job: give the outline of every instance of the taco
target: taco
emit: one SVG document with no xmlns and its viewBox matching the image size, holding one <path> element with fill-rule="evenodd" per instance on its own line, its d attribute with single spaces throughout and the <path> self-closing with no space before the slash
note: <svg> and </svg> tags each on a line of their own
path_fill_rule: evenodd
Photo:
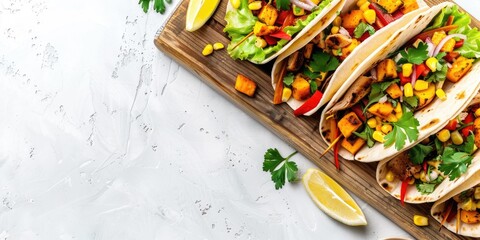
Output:
<svg viewBox="0 0 480 240">
<path fill-rule="evenodd" d="M 376 173 L 377 181 L 381 187 L 402 202 L 415 203 L 432 202 L 437 200 L 449 192 L 457 187 L 468 178 L 480 170 L 480 151 L 477 150 L 480 146 L 480 94 L 478 94 L 466 109 L 465 109 L 456 117 L 450 120 L 441 130 L 425 139 L 411 148 L 390 159 L 382 161 L 378 164 Z"/>
<path fill-rule="evenodd" d="M 390 158 L 411 147 L 439 130 L 452 118 L 458 115 L 469 103 L 480 88 L 480 82 L 477 76 L 480 72 L 480 65 L 477 60 L 480 56 L 480 31 L 469 26 L 470 18 L 468 14 L 459 11 L 458 6 L 451 3 L 444 3 L 433 7 L 417 16 L 387 40 L 388 44 L 383 45 L 361 64 L 358 69 L 363 75 L 352 74 L 333 97 L 323 111 L 320 122 L 320 130 L 322 137 L 329 145 L 339 149 L 338 154 L 348 160 L 356 160 L 366 162 L 378 161 Z"/>
<path fill-rule="evenodd" d="M 336 15 L 335 13 L 340 10 L 345 2 L 345 0 L 278 0 L 272 1 L 258 0 L 254 1 L 244 0 L 231 0 L 227 6 L 227 11 L 225 17 L 227 23 L 223 31 L 226 32 L 231 40 L 227 48 L 229 55 L 234 59 L 247 60 L 257 64 L 263 64 L 267 63 L 289 48 L 298 45 L 303 46 L 320 31 L 319 28 L 329 22 L 333 21 Z M 232 1 L 239 2 L 239 6 L 233 6 Z"/>
<path fill-rule="evenodd" d="M 459 186 L 433 204 L 431 211 L 431 215 L 447 229 L 460 235 L 471 237 L 480 237 L 480 173 L 477 173 L 465 181 Z"/>
<path fill-rule="evenodd" d="M 323 26 L 321 32 L 313 39 L 300 49 L 291 48 L 279 55 L 273 66 L 271 80 L 275 91 L 273 103 L 278 104 L 286 101 L 294 110 L 295 115 L 311 115 L 328 102 L 352 72 L 363 62 L 364 58 L 374 51 L 383 43 L 382 39 L 386 39 L 420 13 L 429 8 L 422 0 L 396 1 L 364 0 L 347 0 L 342 10 L 332 23 Z M 375 36 L 370 38 L 371 34 Z"/>
</svg>

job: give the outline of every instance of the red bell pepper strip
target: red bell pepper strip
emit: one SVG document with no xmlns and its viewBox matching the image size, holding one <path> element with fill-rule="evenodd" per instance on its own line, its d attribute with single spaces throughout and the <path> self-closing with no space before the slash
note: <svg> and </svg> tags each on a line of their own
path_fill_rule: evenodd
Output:
<svg viewBox="0 0 480 240">
<path fill-rule="evenodd" d="M 401 184 L 400 197 L 401 204 L 404 205 L 404 202 L 405 198 L 409 180 L 409 178 L 405 178 L 407 179 L 403 180 Z"/>
<path fill-rule="evenodd" d="M 466 138 L 470 133 L 470 132 L 474 130 L 474 126 L 472 125 L 462 128 L 461 131 L 462 135 Z M 470 112 L 463 121 L 464 124 L 468 124 L 473 123 L 474 119 L 474 117 L 473 113 Z"/>
<path fill-rule="evenodd" d="M 452 131 L 456 130 L 458 121 L 455 119 L 451 119 L 453 120 L 450 120 L 446 126 L 443 128 L 448 130 L 450 131 Z"/>
<path fill-rule="evenodd" d="M 403 73 L 401 72 L 399 72 L 398 75 L 400 79 L 400 82 L 402 86 L 406 84 L 411 82 L 411 77 L 407 77 L 403 76 Z"/>
<path fill-rule="evenodd" d="M 357 39 L 361 42 L 362 42 L 366 40 L 366 39 L 370 37 L 370 33 L 369 32 L 365 32 L 360 38 Z"/>
<path fill-rule="evenodd" d="M 445 26 L 447 26 L 452 25 L 454 20 L 454 16 L 452 15 L 450 15 L 447 20 Z"/>
<path fill-rule="evenodd" d="M 446 53 L 448 54 L 444 56 L 444 58 L 447 62 L 452 63 L 453 63 L 455 59 L 459 57 L 461 55 L 457 52 L 448 52 L 450 53 Z"/>
<path fill-rule="evenodd" d="M 392 14 L 393 19 L 396 20 L 397 20 L 404 16 L 403 12 L 399 9 L 400 10 L 398 10 L 393 13 Z"/>
<path fill-rule="evenodd" d="M 428 167 L 427 161 L 424 161 L 423 164 L 423 169 L 425 172 L 426 173 L 427 173 Z"/>
<path fill-rule="evenodd" d="M 454 46 L 454 49 L 458 48 L 463 46 L 464 42 L 464 39 L 460 39 L 458 42 L 457 40 Z"/>
<path fill-rule="evenodd" d="M 358 117 L 363 121 L 361 122 L 365 122 L 366 121 L 366 117 L 364 115 L 360 105 L 358 104 L 357 104 L 352 107 L 352 110 L 357 116 Z"/>
<path fill-rule="evenodd" d="M 285 27 L 293 25 L 295 21 L 295 17 L 293 13 L 293 11 L 289 11 L 287 16 L 285 18 L 282 24 L 282 29 L 286 28 Z"/>
<path fill-rule="evenodd" d="M 278 41 L 278 39 L 268 35 L 267 35 L 263 36 L 263 37 L 269 46 L 273 45 L 277 45 L 276 44 Z"/>
<path fill-rule="evenodd" d="M 318 106 L 318 104 L 323 96 L 323 93 L 317 90 L 309 99 L 304 102 L 301 106 L 294 110 L 294 115 L 297 116 L 302 115 L 308 112 Z"/>
<path fill-rule="evenodd" d="M 423 64 L 415 65 L 416 69 L 416 78 L 417 80 L 420 76 L 420 75 L 424 76 L 429 75 L 427 74 L 431 71 L 430 70 L 426 65 L 425 63 L 421 63 Z"/>
<path fill-rule="evenodd" d="M 375 11 L 377 17 L 382 25 L 385 26 L 394 21 L 395 19 L 389 14 L 385 12 L 384 11 L 377 3 L 373 3 L 373 1 L 369 6 L 369 8 Z"/>
<path fill-rule="evenodd" d="M 288 16 L 291 12 L 293 16 L 293 14 L 291 10 L 280 10 L 278 16 L 275 22 L 275 24 L 276 26 L 283 25 L 284 22 L 287 16 Z"/>
<path fill-rule="evenodd" d="M 340 170 L 339 154 L 339 150 L 340 144 L 338 141 L 336 144 L 335 142 L 334 151 L 334 157 L 335 165 L 337 170 Z"/>
<path fill-rule="evenodd" d="M 281 39 L 290 40 L 293 38 L 282 30 L 280 30 L 276 32 L 269 35 L 272 37 Z"/>
</svg>

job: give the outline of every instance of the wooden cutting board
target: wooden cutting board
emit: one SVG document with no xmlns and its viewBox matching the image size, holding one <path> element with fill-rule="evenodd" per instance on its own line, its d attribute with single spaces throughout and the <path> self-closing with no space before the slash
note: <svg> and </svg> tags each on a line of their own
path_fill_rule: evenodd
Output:
<svg viewBox="0 0 480 240">
<path fill-rule="evenodd" d="M 429 216 L 431 204 L 425 204 L 401 206 L 398 200 L 392 197 L 377 184 L 375 177 L 376 163 L 364 163 L 341 160 L 341 171 L 337 171 L 333 163 L 333 156 L 330 151 L 323 159 L 318 158 L 327 146 L 321 139 L 318 129 L 320 111 L 315 115 L 308 117 L 295 117 L 292 110 L 285 104 L 277 105 L 272 105 L 273 92 L 270 79 L 271 63 L 266 65 L 256 65 L 246 61 L 236 61 L 231 59 L 225 50 L 215 52 L 206 58 L 201 53 L 205 45 L 209 43 L 221 42 L 226 46 L 230 42 L 223 30 L 226 24 L 224 17 L 228 0 L 222 0 L 213 17 L 200 29 L 192 33 L 185 31 L 185 16 L 189 0 L 183 0 L 170 18 L 160 30 L 154 42 L 157 47 L 176 61 L 200 77 L 206 83 L 296 149 L 344 187 L 362 199 L 418 239 L 467 239 L 458 236 L 443 228 L 439 232 L 440 224 L 430 216 L 430 225 L 426 227 L 418 227 L 414 225 L 412 219 L 414 214 Z M 236 91 L 234 87 L 236 77 L 239 73 L 243 74 L 257 82 L 257 91 L 253 99 Z M 438 0 L 425 0 L 430 6 L 443 2 Z M 473 20 L 473 25 L 480 26 L 478 20 Z"/>
</svg>

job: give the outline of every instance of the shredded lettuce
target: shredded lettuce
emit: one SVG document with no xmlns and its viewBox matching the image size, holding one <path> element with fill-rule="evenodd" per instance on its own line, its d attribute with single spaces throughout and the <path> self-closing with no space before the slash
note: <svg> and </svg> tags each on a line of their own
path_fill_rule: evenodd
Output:
<svg viewBox="0 0 480 240">
<path fill-rule="evenodd" d="M 248 60 L 255 62 L 261 62 L 282 49 L 288 42 L 287 40 L 281 39 L 273 46 L 269 46 L 263 49 L 256 46 L 255 45 L 256 36 L 253 35 L 249 37 L 241 44 L 234 49 L 233 48 L 236 44 L 246 36 L 253 31 L 254 24 L 258 19 L 251 12 L 248 8 L 248 0 L 241 0 L 241 4 L 239 8 L 235 10 L 227 12 L 225 18 L 227 24 L 223 31 L 227 33 L 231 40 L 231 41 L 227 48 L 228 53 L 233 59 Z M 299 20 L 292 26 L 285 27 L 284 32 L 292 36 L 299 32 L 317 16 L 321 13 L 324 8 L 330 4 L 332 0 L 323 0 L 318 6 L 318 8 L 311 13 L 309 15 L 305 20 Z"/>
<path fill-rule="evenodd" d="M 480 31 L 476 28 L 471 28 L 469 24 L 471 23 L 471 18 L 469 14 L 459 10 L 458 6 L 454 5 L 455 6 L 443 8 L 441 12 L 436 16 L 432 22 L 431 26 L 426 29 L 427 30 L 435 29 L 444 26 L 450 16 L 453 16 L 454 18 L 453 24 L 459 26 L 456 29 L 449 31 L 449 34 L 453 34 L 457 33 L 466 35 L 467 38 L 462 47 L 455 50 L 461 54 L 461 55 L 467 58 L 480 58 Z"/>
</svg>

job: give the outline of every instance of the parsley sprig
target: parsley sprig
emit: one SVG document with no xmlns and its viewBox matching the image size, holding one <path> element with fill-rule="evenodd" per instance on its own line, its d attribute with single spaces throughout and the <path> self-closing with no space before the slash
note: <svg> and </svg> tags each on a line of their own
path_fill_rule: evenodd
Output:
<svg viewBox="0 0 480 240">
<path fill-rule="evenodd" d="M 424 62 L 429 57 L 428 54 L 428 46 L 426 43 L 420 42 L 417 48 L 413 47 L 407 48 L 406 50 L 402 50 L 400 53 L 402 57 L 399 61 L 398 63 L 400 64 L 407 63 L 420 64 Z"/>
<path fill-rule="evenodd" d="M 468 167 L 471 163 L 473 158 L 469 153 L 457 151 L 450 147 L 445 147 L 444 151 L 441 157 L 442 162 L 439 166 L 438 169 L 442 172 L 449 177 L 449 180 L 453 180 L 459 177 L 466 172 Z"/>
<path fill-rule="evenodd" d="M 360 22 L 360 23 L 354 30 L 354 36 L 357 40 L 358 39 L 366 32 L 369 32 L 370 36 L 374 34 L 375 33 L 375 29 L 370 25 L 366 23 L 362 22 Z"/>
<path fill-rule="evenodd" d="M 173 1 L 171 0 L 139 0 L 139 4 L 140 4 L 144 12 L 147 13 L 149 9 L 150 3 L 152 1 L 154 2 L 153 7 L 153 9 L 157 12 L 162 14 L 165 12 L 166 8 L 164 1 L 170 4 Z"/>
<path fill-rule="evenodd" d="M 385 142 L 384 144 L 387 148 L 395 143 L 395 148 L 398 150 L 404 149 L 403 148 L 407 139 L 410 143 L 418 139 L 419 132 L 418 128 L 419 122 L 414 116 L 412 112 L 407 111 L 406 112 L 404 108 L 404 113 L 400 119 L 396 122 L 392 122 L 393 130 L 385 136 Z"/>
<path fill-rule="evenodd" d="M 282 157 L 278 150 L 275 148 L 270 148 L 264 153 L 263 171 L 271 173 L 271 178 L 274 183 L 277 190 L 281 188 L 285 185 L 285 181 L 286 179 L 290 182 L 296 181 L 297 177 L 298 168 L 296 163 L 290 160 L 291 157 L 297 153 L 297 151 L 294 152 L 287 157 L 286 158 Z"/>
</svg>

